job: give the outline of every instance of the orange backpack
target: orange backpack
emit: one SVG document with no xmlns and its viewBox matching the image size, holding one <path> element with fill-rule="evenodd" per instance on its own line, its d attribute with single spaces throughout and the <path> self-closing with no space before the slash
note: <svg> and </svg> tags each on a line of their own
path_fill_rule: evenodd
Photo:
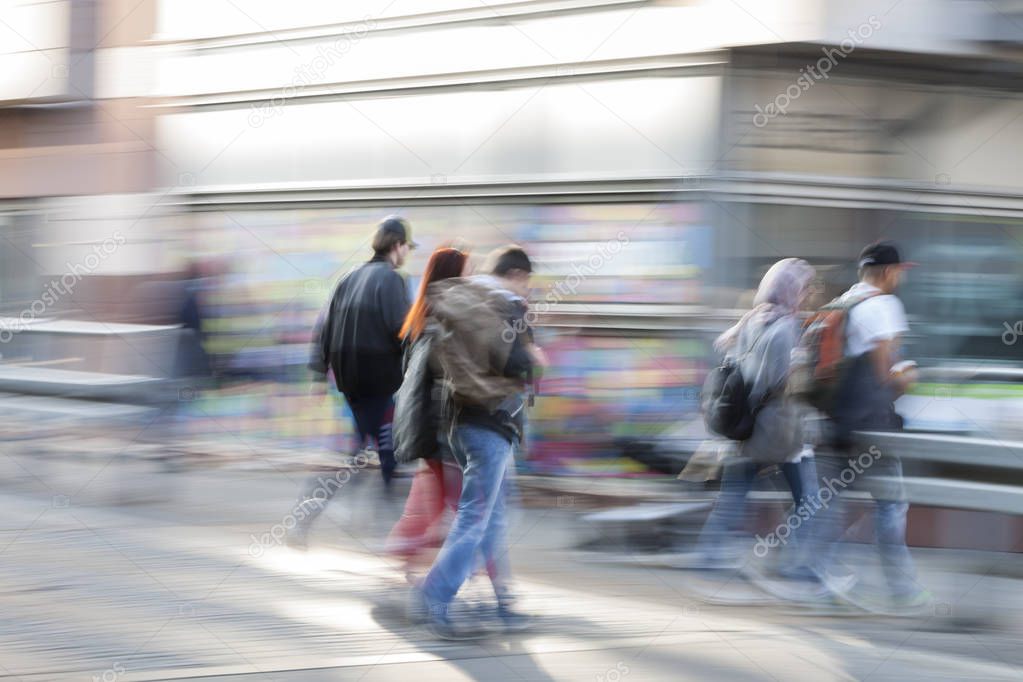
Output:
<svg viewBox="0 0 1023 682">
<path fill-rule="evenodd" d="M 787 393 L 827 414 L 832 412 L 836 396 L 852 359 L 846 356 L 848 318 L 853 307 L 878 294 L 870 294 L 850 300 L 835 299 L 821 308 L 806 321 L 800 341 L 793 353 L 787 389 Z"/>
</svg>

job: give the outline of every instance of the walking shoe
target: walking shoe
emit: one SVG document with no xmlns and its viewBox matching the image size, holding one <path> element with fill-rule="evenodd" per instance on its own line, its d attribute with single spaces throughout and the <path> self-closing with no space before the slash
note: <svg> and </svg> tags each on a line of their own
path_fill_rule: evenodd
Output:
<svg viewBox="0 0 1023 682">
<path fill-rule="evenodd" d="M 480 628 L 469 628 L 463 624 L 455 622 L 450 618 L 448 605 L 432 604 L 419 586 L 413 586 L 410 591 L 406 614 L 409 621 L 414 624 L 425 624 L 434 636 L 447 640 L 466 640 L 484 637 L 487 633 Z"/>
<path fill-rule="evenodd" d="M 933 594 L 927 590 L 922 588 L 912 592 L 892 596 L 892 603 L 896 610 L 909 613 L 919 613 L 927 610 L 934 601 Z"/>
<path fill-rule="evenodd" d="M 857 576 L 853 574 L 849 574 L 844 576 L 836 576 L 828 575 L 824 583 L 828 590 L 835 595 L 841 598 L 850 594 L 858 582 Z"/>
<path fill-rule="evenodd" d="M 516 611 L 507 605 L 498 605 L 496 612 L 496 624 L 500 630 L 506 633 L 521 632 L 530 628 L 535 624 L 535 619 L 533 616 Z"/>
<path fill-rule="evenodd" d="M 841 600 L 846 600 L 849 594 L 858 582 L 856 575 L 851 573 L 844 576 L 836 576 L 825 571 L 821 570 L 814 570 L 819 581 L 830 594 Z"/>
<path fill-rule="evenodd" d="M 428 617 L 427 626 L 431 633 L 438 638 L 453 641 L 479 639 L 487 636 L 488 632 L 480 627 L 472 628 L 468 627 L 463 623 L 457 623 L 450 618 L 446 608 L 440 609 L 430 609 Z"/>
<path fill-rule="evenodd" d="M 425 596 L 418 585 L 413 585 L 409 591 L 406 607 L 406 617 L 409 622 L 413 624 L 421 624 L 426 623 L 429 619 L 429 607 Z"/>
<path fill-rule="evenodd" d="M 779 569 L 778 573 L 783 579 L 794 581 L 807 581 L 818 582 L 818 575 L 809 567 L 804 565 L 797 565 L 795 566 L 786 566 Z"/>
</svg>

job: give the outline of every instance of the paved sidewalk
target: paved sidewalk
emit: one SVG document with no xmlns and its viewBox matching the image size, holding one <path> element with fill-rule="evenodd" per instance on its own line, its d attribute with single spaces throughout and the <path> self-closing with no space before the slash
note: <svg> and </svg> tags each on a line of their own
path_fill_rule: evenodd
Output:
<svg viewBox="0 0 1023 682">
<path fill-rule="evenodd" d="M 195 679 L 310 680 L 366 679 L 481 680 L 642 680 L 1019 679 L 1023 660 L 1014 614 L 1022 613 L 1020 584 L 997 574 L 967 574 L 924 555 L 920 563 L 949 609 L 920 618 L 837 617 L 745 600 L 743 584 L 715 585 L 712 600 L 694 574 L 641 563 L 625 564 L 572 550 L 583 531 L 577 509 L 554 506 L 519 511 L 513 527 L 512 552 L 524 608 L 542 617 L 534 633 L 467 644 L 440 643 L 403 620 L 404 580 L 399 566 L 379 552 L 382 537 L 400 511 L 401 498 L 382 501 L 376 472 L 359 472 L 328 510 L 313 536 L 314 550 L 304 555 L 273 544 L 253 553 L 252 538 L 284 520 L 304 472 L 196 467 L 170 474 L 143 461 L 91 457 L 41 460 L 26 453 L 0 457 L 0 578 L 5 607 L 0 614 L 0 673 L 22 681 L 112 678 L 118 680 Z M 473 585 L 469 596 L 487 597 L 486 584 Z"/>
</svg>

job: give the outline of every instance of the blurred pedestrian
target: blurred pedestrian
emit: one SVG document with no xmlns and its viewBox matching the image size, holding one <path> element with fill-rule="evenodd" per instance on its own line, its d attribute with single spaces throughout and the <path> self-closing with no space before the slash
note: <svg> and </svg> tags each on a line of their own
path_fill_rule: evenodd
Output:
<svg viewBox="0 0 1023 682">
<path fill-rule="evenodd" d="M 211 362 L 203 346 L 204 334 L 203 319 L 207 317 L 204 298 L 205 289 L 209 286 L 197 261 L 189 264 L 183 286 L 184 295 L 178 315 L 183 334 L 177 348 L 175 363 L 175 375 L 179 377 L 209 377 L 212 373 Z"/>
<path fill-rule="evenodd" d="M 753 308 L 716 340 L 715 348 L 735 361 L 744 379 L 753 418 L 752 432 L 748 439 L 736 442 L 734 452 L 724 459 L 720 493 L 701 533 L 699 544 L 699 562 L 702 567 L 717 568 L 735 565 L 741 558 L 732 541 L 745 522 L 745 501 L 757 474 L 774 464 L 780 468 L 790 489 L 796 514 L 801 510 L 809 497 L 816 492 L 816 475 L 813 457 L 804 450 L 800 407 L 787 398 L 785 392 L 792 351 L 800 338 L 801 328 L 798 311 L 810 292 L 815 273 L 814 268 L 802 259 L 786 258 L 774 264 L 763 277 L 753 300 Z"/>
<path fill-rule="evenodd" d="M 447 538 L 426 578 L 413 592 L 413 610 L 424 616 L 437 636 L 457 639 L 472 633 L 453 620 L 450 607 L 455 596 L 476 566 L 477 554 L 481 553 L 497 599 L 496 621 L 507 631 L 528 627 L 530 619 L 513 608 L 507 538 L 507 500 L 514 470 L 514 450 L 521 441 L 527 404 L 527 385 L 534 369 L 547 365 L 543 352 L 532 342 L 532 331 L 524 318 L 532 264 L 526 253 L 518 246 L 508 246 L 491 253 L 484 266 L 485 275 L 437 282 L 430 287 L 432 315 L 439 325 L 440 334 L 435 352 L 444 375 L 445 401 L 442 417 L 452 454 L 462 468 L 463 482 L 457 513 Z"/>
<path fill-rule="evenodd" d="M 397 272 L 417 244 L 411 239 L 411 226 L 404 218 L 390 215 L 378 225 L 372 244 L 374 255 L 370 260 L 343 278 L 336 287 L 314 335 L 310 366 L 314 374 L 314 390 L 326 391 L 326 370 L 331 370 L 337 387 L 344 396 L 354 418 L 358 450 L 370 443 L 376 444 L 385 490 L 389 490 L 396 466 L 391 439 L 391 423 L 393 416 L 393 395 L 402 382 L 402 346 L 399 335 L 409 308 L 405 279 Z M 299 523 L 288 536 L 289 546 L 305 548 L 310 527 L 340 486 L 324 486 L 317 476 L 308 481 L 299 503 L 304 512 Z"/>
<path fill-rule="evenodd" d="M 194 401 L 201 399 L 203 391 L 213 384 L 214 367 L 206 346 L 210 314 L 209 295 L 216 286 L 214 262 L 196 260 L 187 262 L 182 278 L 176 280 L 143 282 L 134 293 L 134 298 L 142 302 L 140 307 L 146 323 L 172 326 L 163 337 L 168 341 L 167 351 L 170 358 L 166 373 L 165 389 L 159 393 L 157 418 L 147 417 L 140 438 L 146 440 L 151 439 L 160 444 L 170 466 L 172 456 L 188 453 Z"/>
<path fill-rule="evenodd" d="M 413 572 L 429 562 L 428 551 L 440 546 L 448 532 L 445 524 L 447 512 L 454 513 L 461 490 L 461 470 L 452 456 L 440 429 L 440 385 L 442 370 L 434 357 L 428 365 L 429 375 L 426 379 L 429 404 L 425 410 L 430 422 L 429 431 L 436 436 L 433 451 L 421 457 L 419 469 L 414 477 L 402 516 L 392 530 L 387 542 L 389 551 L 405 559 L 407 573 L 411 581 Z M 406 317 L 400 333 L 408 358 L 416 344 L 428 344 L 437 337 L 438 325 L 430 316 L 429 288 L 433 283 L 468 274 L 469 262 L 467 253 L 456 248 L 440 247 L 432 253 L 426 265 L 417 296 Z"/>
<path fill-rule="evenodd" d="M 878 242 L 865 247 L 859 258 L 859 281 L 838 299 L 848 309 L 844 355 L 847 359 L 830 414 L 832 430 L 831 449 L 823 450 L 819 459 L 822 480 L 820 523 L 816 571 L 826 584 L 836 579 L 833 569 L 839 536 L 843 529 L 841 500 L 847 490 L 859 488 L 869 491 L 875 502 L 875 535 L 893 604 L 898 608 L 918 608 L 930 602 L 930 594 L 917 583 L 915 568 L 905 540 L 908 505 L 900 460 L 896 453 L 880 451 L 863 433 L 874 431 L 901 431 L 903 422 L 893 403 L 916 381 L 915 363 L 900 361 L 900 339 L 909 329 L 904 307 L 895 292 L 911 264 L 903 261 L 896 246 L 889 242 Z M 823 504 L 824 493 L 830 491 L 836 500 Z"/>
</svg>

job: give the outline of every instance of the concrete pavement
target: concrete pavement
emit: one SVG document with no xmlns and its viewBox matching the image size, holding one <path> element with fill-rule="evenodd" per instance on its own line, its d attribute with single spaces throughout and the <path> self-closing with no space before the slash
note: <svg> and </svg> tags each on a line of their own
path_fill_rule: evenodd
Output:
<svg viewBox="0 0 1023 682">
<path fill-rule="evenodd" d="M 540 616 L 532 633 L 457 644 L 437 641 L 404 620 L 404 575 L 395 562 L 379 552 L 381 538 L 399 513 L 401 498 L 382 502 L 376 472 L 360 471 L 338 497 L 315 532 L 313 550 L 302 554 L 271 543 L 254 552 L 252 541 L 284 519 L 305 473 L 277 467 L 234 466 L 167 472 L 159 462 L 94 456 L 51 459 L 24 451 L 0 457 L 0 677 L 25 680 L 157 680 L 161 679 L 312 680 L 785 680 L 1020 679 L 1023 675 L 1017 614 L 1021 607 L 1019 583 L 1001 574 L 997 557 L 986 575 L 963 572 L 958 563 L 921 556 L 924 571 L 946 609 L 913 619 L 817 615 L 782 605 L 753 606 L 742 598 L 750 588 L 740 584 L 711 585 L 717 599 L 707 599 L 707 584 L 692 574 L 641 563 L 600 562 L 573 549 L 581 534 L 577 510 L 556 506 L 520 511 L 513 530 L 513 559 L 524 609 Z M 468 597 L 485 599 L 488 586 L 478 581 L 469 587 Z"/>
</svg>

